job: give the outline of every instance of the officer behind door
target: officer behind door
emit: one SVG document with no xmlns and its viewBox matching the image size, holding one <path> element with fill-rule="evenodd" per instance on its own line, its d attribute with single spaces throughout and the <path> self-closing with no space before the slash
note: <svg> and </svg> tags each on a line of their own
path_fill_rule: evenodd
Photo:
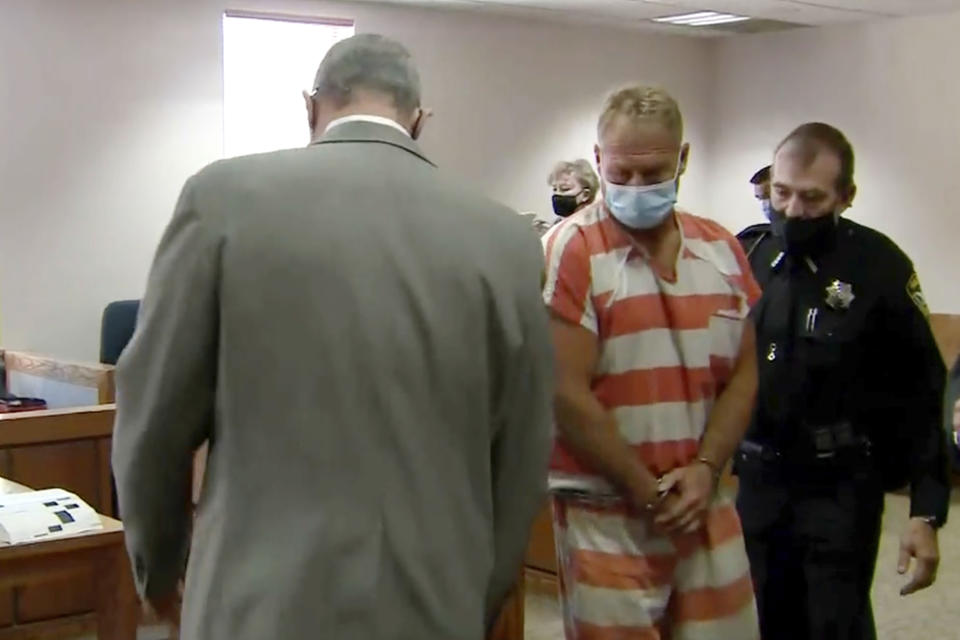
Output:
<svg viewBox="0 0 960 640">
<path fill-rule="evenodd" d="M 929 327 L 926 308 L 911 262 L 893 242 L 878 232 L 840 217 L 855 197 L 853 150 L 843 134 L 831 126 L 817 123 L 800 126 L 777 147 L 772 172 L 773 233 L 766 234 L 750 261 L 765 294 L 753 310 L 757 331 L 759 390 L 754 419 L 735 461 L 740 480 L 738 502 L 757 595 L 763 639 L 864 640 L 876 638 L 869 596 L 878 547 L 884 491 L 911 485 L 910 519 L 901 542 L 899 572 L 906 573 L 912 561 L 912 575 L 900 593 L 905 595 L 931 585 L 935 578 L 939 556 L 936 530 L 945 522 L 949 495 L 945 435 L 941 427 L 945 369 Z"/>
</svg>

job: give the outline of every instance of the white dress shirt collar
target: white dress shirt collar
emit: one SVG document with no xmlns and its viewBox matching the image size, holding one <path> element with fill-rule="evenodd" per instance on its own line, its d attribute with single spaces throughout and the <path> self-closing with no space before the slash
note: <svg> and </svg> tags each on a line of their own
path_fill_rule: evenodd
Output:
<svg viewBox="0 0 960 640">
<path fill-rule="evenodd" d="M 330 132 L 334 128 L 343 124 L 354 122 L 369 122 L 392 127 L 409 137 L 409 132 L 398 123 L 392 119 L 379 116 L 362 114 L 357 114 L 336 119 L 329 123 L 324 132 L 325 134 Z"/>
</svg>

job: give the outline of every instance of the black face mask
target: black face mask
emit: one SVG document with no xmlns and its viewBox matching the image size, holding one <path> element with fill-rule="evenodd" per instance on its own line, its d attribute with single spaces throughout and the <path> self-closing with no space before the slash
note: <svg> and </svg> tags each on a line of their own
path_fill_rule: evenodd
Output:
<svg viewBox="0 0 960 640">
<path fill-rule="evenodd" d="M 783 212 L 773 210 L 772 215 L 772 227 L 774 234 L 782 239 L 787 253 L 799 255 L 815 254 L 830 246 L 836 239 L 838 217 L 832 213 L 814 218 L 787 218 Z"/>
<path fill-rule="evenodd" d="M 552 198 L 553 209 L 556 215 L 563 217 L 567 217 L 576 211 L 579 206 L 577 199 L 579 194 L 574 195 L 554 194 Z"/>
</svg>

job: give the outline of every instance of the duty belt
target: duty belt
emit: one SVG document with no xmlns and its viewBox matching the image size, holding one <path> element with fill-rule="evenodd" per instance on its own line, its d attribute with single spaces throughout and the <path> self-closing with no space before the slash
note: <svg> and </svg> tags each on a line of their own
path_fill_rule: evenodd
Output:
<svg viewBox="0 0 960 640">
<path fill-rule="evenodd" d="M 748 440 L 742 441 L 739 447 L 740 454 L 745 459 L 753 457 L 764 462 L 796 465 L 826 463 L 852 454 L 870 457 L 872 450 L 872 445 L 868 437 L 857 434 L 850 422 L 844 421 L 820 426 L 800 426 L 800 444 L 786 449 L 765 443 Z"/>
</svg>

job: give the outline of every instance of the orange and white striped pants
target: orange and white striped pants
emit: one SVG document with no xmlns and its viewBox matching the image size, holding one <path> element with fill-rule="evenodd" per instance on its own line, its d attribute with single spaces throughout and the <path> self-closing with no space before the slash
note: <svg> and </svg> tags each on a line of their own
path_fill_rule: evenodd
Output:
<svg viewBox="0 0 960 640">
<path fill-rule="evenodd" d="M 692 534 L 665 536 L 653 532 L 646 516 L 628 513 L 620 504 L 591 503 L 582 499 L 555 495 L 553 499 L 554 523 L 566 640 L 755 640 L 759 639 L 758 616 L 740 521 L 733 505 L 725 498 L 718 498 L 709 511 L 704 528 Z"/>
</svg>

